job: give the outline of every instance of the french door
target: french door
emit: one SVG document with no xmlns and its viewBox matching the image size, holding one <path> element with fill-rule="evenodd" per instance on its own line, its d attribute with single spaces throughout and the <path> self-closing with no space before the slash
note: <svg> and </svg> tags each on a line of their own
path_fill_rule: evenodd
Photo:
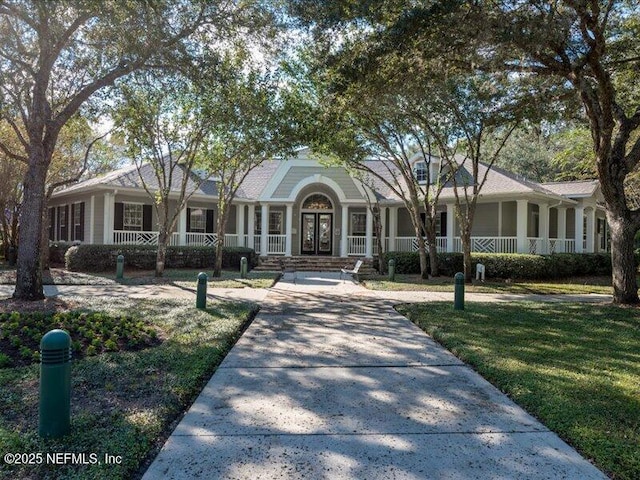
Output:
<svg viewBox="0 0 640 480">
<path fill-rule="evenodd" d="M 301 253 L 307 255 L 331 255 L 332 251 L 332 224 L 333 214 L 329 213 L 302 213 L 302 228 Z"/>
</svg>

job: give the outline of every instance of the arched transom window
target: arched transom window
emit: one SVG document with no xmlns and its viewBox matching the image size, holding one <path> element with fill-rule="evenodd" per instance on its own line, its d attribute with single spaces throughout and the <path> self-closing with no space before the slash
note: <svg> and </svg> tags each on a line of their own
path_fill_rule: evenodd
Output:
<svg viewBox="0 0 640 480">
<path fill-rule="evenodd" d="M 333 209 L 331 201 L 324 195 L 320 194 L 313 194 L 306 198 L 302 205 L 302 209 L 309 210 L 329 210 Z"/>
</svg>

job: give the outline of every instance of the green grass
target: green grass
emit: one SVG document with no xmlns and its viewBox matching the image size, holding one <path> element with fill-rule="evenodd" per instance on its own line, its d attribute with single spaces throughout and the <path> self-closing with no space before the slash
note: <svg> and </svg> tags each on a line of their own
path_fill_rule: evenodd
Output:
<svg viewBox="0 0 640 480">
<path fill-rule="evenodd" d="M 606 305 L 516 303 L 510 304 L 490 304 L 468 303 L 465 311 L 454 311 L 449 303 L 435 303 L 400 306 L 399 310 L 432 336 L 572 445 L 604 471 L 616 479 L 640 479 L 640 310 Z"/>
<path fill-rule="evenodd" d="M 59 440 L 43 440 L 38 437 L 38 365 L 0 370 L 0 452 L 42 453 L 55 452 L 96 453 L 101 458 L 106 454 L 122 456 L 122 465 L 61 465 L 9 466 L 0 460 L 0 478 L 33 478 L 126 479 L 140 473 L 167 437 L 174 422 L 192 402 L 242 331 L 243 327 L 255 312 L 255 305 L 235 303 L 216 303 L 204 311 L 197 310 L 188 302 L 171 300 L 159 301 L 118 299 L 117 303 L 107 303 L 93 298 L 91 308 L 114 316 L 121 315 L 145 319 L 158 328 L 162 342 L 159 346 L 134 352 L 113 352 L 86 358 L 72 362 L 72 428 L 70 434 Z"/>
<path fill-rule="evenodd" d="M 473 293 L 500 293 L 523 294 L 587 294 L 591 293 L 602 294 L 612 294 L 611 277 L 581 277 L 556 281 L 536 282 L 532 281 L 500 282 L 493 281 L 477 282 L 465 286 L 465 291 Z M 364 285 L 371 290 L 396 291 L 419 291 L 454 292 L 454 287 L 453 279 L 448 277 L 439 277 L 426 280 L 421 279 L 419 275 L 396 275 L 396 281 L 392 282 L 384 277 L 373 277 L 364 280 Z"/>
</svg>

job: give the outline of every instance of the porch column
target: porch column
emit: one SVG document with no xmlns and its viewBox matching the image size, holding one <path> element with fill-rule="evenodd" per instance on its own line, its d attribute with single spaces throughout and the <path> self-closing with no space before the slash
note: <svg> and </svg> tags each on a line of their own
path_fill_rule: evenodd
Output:
<svg viewBox="0 0 640 480">
<path fill-rule="evenodd" d="M 347 257 L 348 255 L 348 213 L 348 205 L 342 205 L 341 214 L 341 230 L 340 247 L 341 257 Z"/>
<path fill-rule="evenodd" d="M 372 258 L 373 236 L 373 216 L 370 209 L 368 207 L 366 210 L 366 222 L 365 255 L 366 258 Z"/>
<path fill-rule="evenodd" d="M 115 198 L 113 193 L 107 192 L 104 196 L 104 205 L 103 222 L 104 226 L 103 233 L 103 244 L 113 244 L 114 219 L 114 215 L 115 207 L 114 203 Z"/>
<path fill-rule="evenodd" d="M 255 248 L 255 205 L 252 204 L 248 206 L 247 238 L 249 248 Z"/>
<path fill-rule="evenodd" d="M 500 237 L 504 236 L 502 234 L 502 212 L 503 202 L 499 200 L 498 205 L 498 214 L 497 212 L 498 218 L 497 217 L 498 223 L 497 221 L 498 228 L 498 236 Z"/>
<path fill-rule="evenodd" d="M 179 212 L 178 225 L 178 245 L 183 246 L 187 245 L 187 206 L 185 205 L 183 209 Z"/>
<path fill-rule="evenodd" d="M 595 219 L 596 215 L 595 208 L 591 207 L 586 214 L 587 223 L 586 221 L 586 253 L 594 253 L 595 222 L 597 221 Z"/>
<path fill-rule="evenodd" d="M 89 227 L 88 244 L 94 244 L 95 228 L 95 195 L 91 195 L 89 205 Z M 55 224 L 54 229 L 55 231 Z"/>
<path fill-rule="evenodd" d="M 292 256 L 292 237 L 293 231 L 292 233 L 293 215 L 293 204 L 287 204 L 286 207 L 286 228 L 285 226 L 286 235 L 285 256 Z"/>
<path fill-rule="evenodd" d="M 575 241 L 575 253 L 583 253 L 584 251 L 583 245 L 584 229 L 583 221 L 584 221 L 584 206 L 575 206 L 575 236 L 574 234 Z"/>
<path fill-rule="evenodd" d="M 539 210 L 539 235 L 542 239 L 541 252 L 539 253 L 546 254 L 549 252 L 549 208 L 548 204 L 544 203 L 538 204 Z"/>
<path fill-rule="evenodd" d="M 398 207 L 389 207 L 389 239 L 387 247 L 389 251 L 396 251 L 397 222 Z"/>
<path fill-rule="evenodd" d="M 557 251 L 561 253 L 566 252 L 566 229 L 567 207 L 557 207 L 557 237 L 560 241 L 558 246 Z"/>
<path fill-rule="evenodd" d="M 261 249 L 260 253 L 263 257 L 268 255 L 268 227 L 269 223 L 268 220 L 269 213 L 269 209 L 268 205 L 264 204 L 261 207 Z"/>
<path fill-rule="evenodd" d="M 450 203 L 446 204 L 447 212 L 447 223 L 446 227 L 447 237 L 447 252 L 454 252 L 455 250 L 454 240 L 455 232 L 455 205 Z"/>
<path fill-rule="evenodd" d="M 387 207 L 380 207 L 380 214 L 381 236 L 382 236 L 381 241 L 383 251 L 387 251 L 387 246 L 385 241 L 386 237 L 386 217 Z M 378 252 L 379 256 L 382 252 Z"/>
<path fill-rule="evenodd" d="M 528 201 L 520 198 L 517 202 L 517 253 L 529 253 L 527 238 L 528 207 Z"/>
<path fill-rule="evenodd" d="M 244 229 L 245 221 L 245 204 L 236 204 L 236 222 L 237 244 L 240 247 L 245 247 Z"/>
</svg>

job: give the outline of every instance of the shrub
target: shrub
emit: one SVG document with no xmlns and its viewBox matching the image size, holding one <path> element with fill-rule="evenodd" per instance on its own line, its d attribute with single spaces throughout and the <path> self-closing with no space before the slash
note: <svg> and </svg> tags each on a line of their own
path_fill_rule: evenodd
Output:
<svg viewBox="0 0 640 480">
<path fill-rule="evenodd" d="M 64 264 L 66 252 L 73 246 L 80 244 L 77 242 L 69 242 L 61 241 L 59 242 L 54 242 L 49 244 L 49 262 L 52 264 Z"/>
<path fill-rule="evenodd" d="M 478 262 L 485 265 L 487 278 L 508 278 L 537 280 L 554 279 L 585 275 L 606 275 L 611 274 L 611 257 L 609 253 L 600 253 L 578 254 L 566 253 L 546 255 L 473 253 L 472 258 L 472 269 Z M 417 252 L 388 252 L 383 255 L 385 263 L 393 257 L 396 261 L 396 272 L 400 274 L 420 274 L 419 256 Z M 455 273 L 463 270 L 463 255 L 459 253 L 438 253 L 439 274 L 452 277 Z"/>
<path fill-rule="evenodd" d="M 70 247 L 67 251 L 65 257 L 65 263 L 67 270 L 73 271 L 96 272 L 115 270 L 117 256 L 121 254 L 125 257 L 125 266 L 134 268 L 150 270 L 155 269 L 156 255 L 157 250 L 155 246 L 117 245 L 88 245 L 84 244 Z M 197 247 L 171 246 L 167 249 L 165 268 L 206 268 L 214 265 L 215 251 L 213 247 Z M 239 270 L 240 259 L 243 255 L 248 258 L 249 267 L 252 268 L 257 265 L 257 257 L 253 249 L 241 247 L 224 247 L 223 252 L 223 268 L 234 268 Z"/>
</svg>

